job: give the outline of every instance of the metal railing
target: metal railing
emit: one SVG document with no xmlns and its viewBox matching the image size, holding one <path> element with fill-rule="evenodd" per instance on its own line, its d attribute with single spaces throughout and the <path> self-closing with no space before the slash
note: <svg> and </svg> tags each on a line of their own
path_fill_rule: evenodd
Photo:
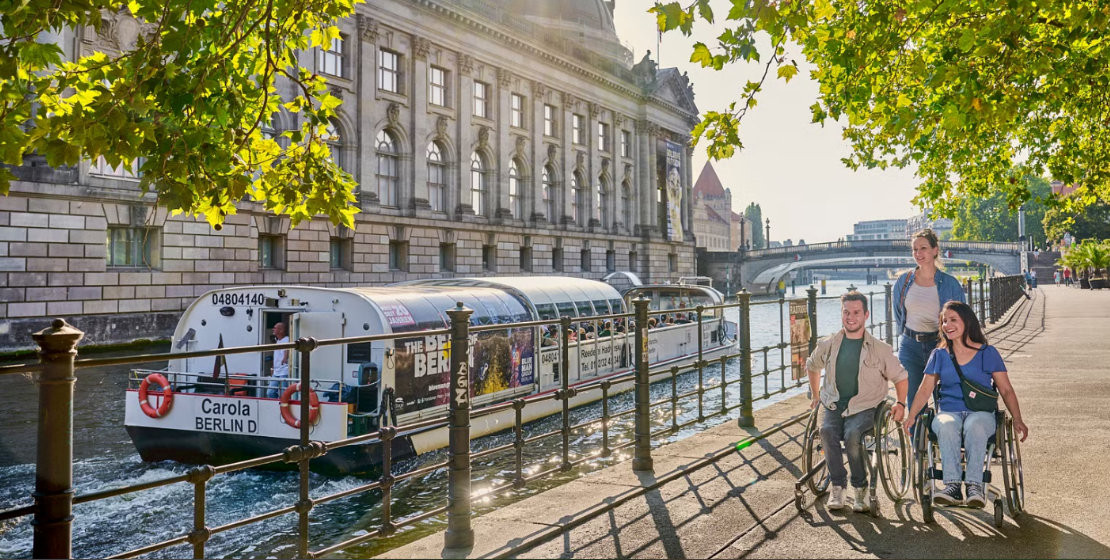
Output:
<svg viewBox="0 0 1110 560">
<path fill-rule="evenodd" d="M 512 481 L 490 488 L 485 497 L 525 488 L 528 484 L 631 448 L 635 470 L 652 470 L 651 445 L 710 418 L 736 415 L 739 426 L 754 426 L 753 403 L 805 386 L 806 375 L 788 377 L 791 343 L 786 334 L 786 299 L 752 301 L 750 293 L 740 292 L 735 303 L 681 310 L 694 319 L 684 326 L 649 328 L 648 300 L 635 300 L 633 313 L 482 326 L 469 324 L 470 310 L 461 306 L 447 311 L 451 328 L 398 335 L 379 335 L 321 340 L 303 338 L 291 343 L 114 358 L 76 360 L 76 345 L 83 334 L 60 319 L 32 337 L 40 347 L 41 363 L 0 367 L 0 375 L 19 373 L 37 374 L 40 391 L 38 452 L 33 503 L 0 512 L 0 522 L 33 515 L 33 557 L 72 557 L 72 506 L 164 486 L 186 483 L 193 485 L 192 530 L 175 537 L 121 552 L 112 557 L 140 556 L 173 546 L 190 545 L 194 558 L 206 557 L 206 546 L 215 535 L 285 515 L 296 515 L 296 557 L 326 556 L 372 540 L 387 537 L 402 528 L 446 515 L 446 547 L 461 548 L 473 544 L 471 466 L 477 460 L 507 454 L 514 467 Z M 450 387 L 469 387 L 470 335 L 507 328 L 544 327 L 558 325 L 559 389 L 472 409 L 470 391 L 453 391 L 444 415 L 393 426 L 383 416 L 377 431 L 331 442 L 311 441 L 309 420 L 300 423 L 299 442 L 278 453 L 222 465 L 199 465 L 180 475 L 89 493 L 73 492 L 73 393 L 75 369 L 290 349 L 300 355 L 300 387 L 312 386 L 312 354 L 319 347 L 435 335 L 450 336 Z M 208 484 L 213 478 L 246 469 L 284 463 L 298 469 L 298 498 L 294 503 L 216 526 L 209 526 L 206 514 Z M 379 444 L 381 476 L 353 488 L 310 498 L 310 462 L 338 449 L 359 444 Z M 310 517 L 314 507 L 369 492 L 380 492 L 381 509 L 375 526 L 350 527 L 358 535 L 311 550 Z M 398 519 L 392 512 L 394 487 L 442 469 L 448 469 L 447 499 L 444 505 Z M 443 427 L 449 430 L 448 460 L 396 473 L 392 442 L 416 433 Z M 629 344 L 632 370 L 571 383 L 570 351 L 603 344 Z M 648 363 L 650 340 L 672 329 L 697 329 L 697 350 L 685 359 Z M 511 415 L 512 442 L 472 453 L 470 427 L 473 420 L 496 414 Z M 779 305 L 779 342 L 752 348 L 751 312 L 757 307 Z M 739 313 L 738 340 L 715 345 L 704 340 L 706 320 L 720 320 L 733 308 Z M 559 428 L 539 433 L 525 433 L 527 409 L 558 403 Z M 892 344 L 895 340 L 890 285 L 884 290 L 883 321 L 874 322 L 876 292 L 867 293 L 873 310 L 869 331 Z M 548 439 L 558 439 L 559 459 L 557 467 L 526 463 L 525 449 Z M 838 299 L 839 295 L 820 297 L 812 286 L 807 290 L 808 346 L 811 352 L 818 340 L 818 300 Z M 980 304 L 990 298 L 992 312 L 1018 300 L 1010 296 L 1009 281 L 993 285 L 987 299 L 980 281 Z M 610 336 L 572 341 L 572 333 L 587 324 L 611 326 Z M 572 435 L 597 430 L 601 433 L 598 449 L 572 449 Z M 592 400 L 601 404 L 596 416 L 573 422 L 571 409 Z M 300 418 L 310 418 L 309 398 L 300 398 Z M 614 410 L 624 399 L 617 396 L 632 389 L 631 405 Z M 757 396 L 753 390 L 762 376 L 762 392 Z M 650 413 L 667 407 L 669 415 Z"/>
<path fill-rule="evenodd" d="M 745 258 L 758 258 L 779 255 L 787 255 L 842 251 L 846 249 L 876 249 L 905 250 L 908 254 L 912 247 L 912 240 L 904 239 L 896 240 L 866 240 L 840 241 L 760 249 L 751 249 L 744 251 Z M 966 251 L 1016 253 L 1020 252 L 1020 242 L 1005 243 L 970 241 L 945 241 L 943 249 L 954 251 Z"/>
</svg>

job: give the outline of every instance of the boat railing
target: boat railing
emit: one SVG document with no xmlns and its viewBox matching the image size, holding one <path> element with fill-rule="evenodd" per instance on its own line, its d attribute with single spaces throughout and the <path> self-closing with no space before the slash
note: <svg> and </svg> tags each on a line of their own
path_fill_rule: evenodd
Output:
<svg viewBox="0 0 1110 560">
<path fill-rule="evenodd" d="M 270 390 L 275 390 L 281 383 L 295 383 L 298 378 L 281 378 L 248 374 L 228 374 L 222 373 L 215 375 L 205 372 L 174 371 L 167 368 L 157 370 L 136 368 L 129 371 L 128 388 L 133 390 L 138 389 L 146 378 L 153 374 L 158 374 L 164 376 L 174 392 L 221 395 L 225 396 L 266 398 Z M 321 401 L 330 402 L 339 402 L 345 388 L 339 380 L 330 382 L 313 381 L 311 385 Z"/>
<path fill-rule="evenodd" d="M 108 490 L 82 491 L 81 481 L 73 488 L 73 372 L 86 367 L 165 362 L 170 359 L 290 350 L 301 354 L 303 381 L 313 383 L 311 353 L 321 346 L 412 337 L 412 333 L 320 340 L 302 339 L 289 343 L 185 352 L 74 360 L 80 332 L 60 320 L 35 336 L 41 348 L 42 363 L 0 367 L 0 375 L 30 373 L 41 382 L 39 472 L 48 471 L 53 485 L 37 489 L 27 503 L 0 512 L 0 521 L 11 527 L 13 519 L 34 517 L 34 556 L 65 557 L 72 554 L 72 506 L 127 494 L 133 494 L 131 508 L 142 505 L 143 490 L 178 484 L 192 485 L 195 507 L 177 519 L 154 518 L 159 527 L 133 527 L 133 534 L 161 533 L 166 522 L 176 526 L 187 522 L 190 528 L 171 537 L 115 553 L 113 557 L 143 556 L 166 548 L 171 556 L 187 555 L 180 547 L 191 547 L 194 558 L 216 556 L 222 533 L 285 516 L 290 517 L 296 557 L 327 557 L 371 540 L 387 547 L 397 530 L 435 519 L 448 525 L 448 534 L 466 534 L 473 500 L 507 495 L 526 496 L 548 486 L 528 484 L 574 470 L 584 471 L 632 459 L 634 469 L 650 468 L 651 448 L 714 417 L 734 417 L 743 426 L 754 426 L 753 403 L 804 387 L 804 358 L 822 334 L 817 327 L 818 301 L 840 295 L 819 296 L 812 287 L 803 300 L 774 299 L 755 301 L 744 291 L 735 302 L 712 307 L 722 316 L 736 319 L 739 333 L 734 345 L 713 347 L 702 328 L 695 329 L 695 345 L 686 357 L 649 361 L 648 347 L 677 329 L 647 329 L 647 302 L 637 302 L 634 314 L 530 322 L 525 325 L 543 329 L 555 325 L 560 368 L 556 390 L 473 408 L 460 417 L 454 404 L 444 415 L 400 424 L 385 420 L 371 432 L 332 442 L 312 441 L 309 422 L 302 423 L 298 442 L 282 452 L 225 465 L 200 465 L 183 473 L 153 480 L 125 481 Z M 295 502 L 213 526 L 206 510 L 210 479 L 240 470 L 276 464 L 296 465 L 299 483 Z M 449 449 L 448 459 L 404 469 L 393 458 L 393 440 L 447 426 L 465 431 L 471 420 L 488 417 L 512 431 L 511 441 L 458 443 Z M 310 465 L 338 448 L 379 442 L 381 476 L 338 492 L 311 491 Z M 313 509 L 370 492 L 379 493 L 377 510 L 343 535 L 320 541 L 309 530 Z M 631 371 L 593 377 L 578 375 L 571 385 L 569 353 L 590 345 L 627 344 L 631 342 Z M 450 335 L 451 376 L 458 383 L 469 359 L 469 337 L 472 332 L 520 325 L 471 326 L 458 308 L 452 328 L 420 333 Z M 398 517 L 391 508 L 418 479 L 421 491 L 441 483 L 449 505 Z M 869 331 L 891 344 L 896 338 L 891 310 L 891 285 L 867 294 L 872 312 Z M 998 317 L 1021 298 L 1016 279 L 991 279 L 990 298 L 984 298 L 983 282 L 971 297 L 978 305 L 991 304 L 990 317 Z M 573 323 L 622 320 L 626 332 L 571 344 L 570 336 Z M 202 380 L 196 374 L 163 370 L 134 370 L 134 380 L 156 371 L 201 386 L 225 391 L 231 382 Z M 554 411 L 561 420 L 553 430 L 528 421 Z M 708 320 L 708 306 L 695 308 L 695 325 L 703 328 Z M 545 440 L 554 440 L 559 452 L 555 464 Z M 300 402 L 299 418 L 308 417 L 308 401 Z M 512 477 L 501 479 L 507 467 L 498 460 L 511 462 Z M 470 493 L 471 474 L 483 487 Z M 572 407 L 591 401 L 595 404 L 571 413 Z M 753 324 L 752 314 L 759 309 L 764 319 Z M 267 378 L 255 376 L 245 381 L 258 385 Z"/>
</svg>

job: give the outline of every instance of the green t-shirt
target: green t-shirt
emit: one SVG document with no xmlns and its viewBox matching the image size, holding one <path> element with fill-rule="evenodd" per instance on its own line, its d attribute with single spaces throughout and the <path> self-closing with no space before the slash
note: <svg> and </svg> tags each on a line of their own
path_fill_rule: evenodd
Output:
<svg viewBox="0 0 1110 560">
<path fill-rule="evenodd" d="M 859 383 L 858 379 L 860 358 L 863 343 L 863 339 L 851 339 L 846 337 L 842 340 L 835 363 L 836 385 L 839 397 L 837 404 L 837 411 L 843 411 L 847 410 L 849 400 L 857 394 L 859 389 Z"/>
</svg>

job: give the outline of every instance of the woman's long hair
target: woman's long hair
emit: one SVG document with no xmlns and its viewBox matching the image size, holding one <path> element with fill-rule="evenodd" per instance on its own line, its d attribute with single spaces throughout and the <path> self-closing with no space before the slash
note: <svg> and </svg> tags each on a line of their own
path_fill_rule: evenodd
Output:
<svg viewBox="0 0 1110 560">
<path fill-rule="evenodd" d="M 955 311 L 966 327 L 962 336 L 962 342 L 964 346 L 970 347 L 969 341 L 980 345 L 984 345 L 988 344 L 987 339 L 983 331 L 980 323 L 973 309 L 965 303 L 953 300 L 945 303 L 942 307 L 940 313 L 940 324 L 941 326 L 938 348 L 949 349 L 951 345 L 951 341 L 948 338 L 943 329 L 943 316 L 946 310 L 950 310 Z"/>
</svg>

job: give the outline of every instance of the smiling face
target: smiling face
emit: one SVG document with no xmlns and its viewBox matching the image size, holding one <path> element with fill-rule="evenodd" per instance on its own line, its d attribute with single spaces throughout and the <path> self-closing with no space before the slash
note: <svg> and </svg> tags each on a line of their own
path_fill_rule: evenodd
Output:
<svg viewBox="0 0 1110 560">
<path fill-rule="evenodd" d="M 941 330 L 950 341 L 964 341 L 964 334 L 966 329 L 966 325 L 960 316 L 955 310 L 950 309 L 946 309 L 942 312 L 941 319 Z"/>
<path fill-rule="evenodd" d="M 928 266 L 933 265 L 939 253 L 939 247 L 933 247 L 928 239 L 923 237 L 916 237 L 912 244 L 912 249 L 913 257 L 919 266 Z"/>
<path fill-rule="evenodd" d="M 862 301 L 844 301 L 842 304 L 842 325 L 848 336 L 860 334 L 867 324 L 869 313 L 865 310 Z"/>
</svg>

